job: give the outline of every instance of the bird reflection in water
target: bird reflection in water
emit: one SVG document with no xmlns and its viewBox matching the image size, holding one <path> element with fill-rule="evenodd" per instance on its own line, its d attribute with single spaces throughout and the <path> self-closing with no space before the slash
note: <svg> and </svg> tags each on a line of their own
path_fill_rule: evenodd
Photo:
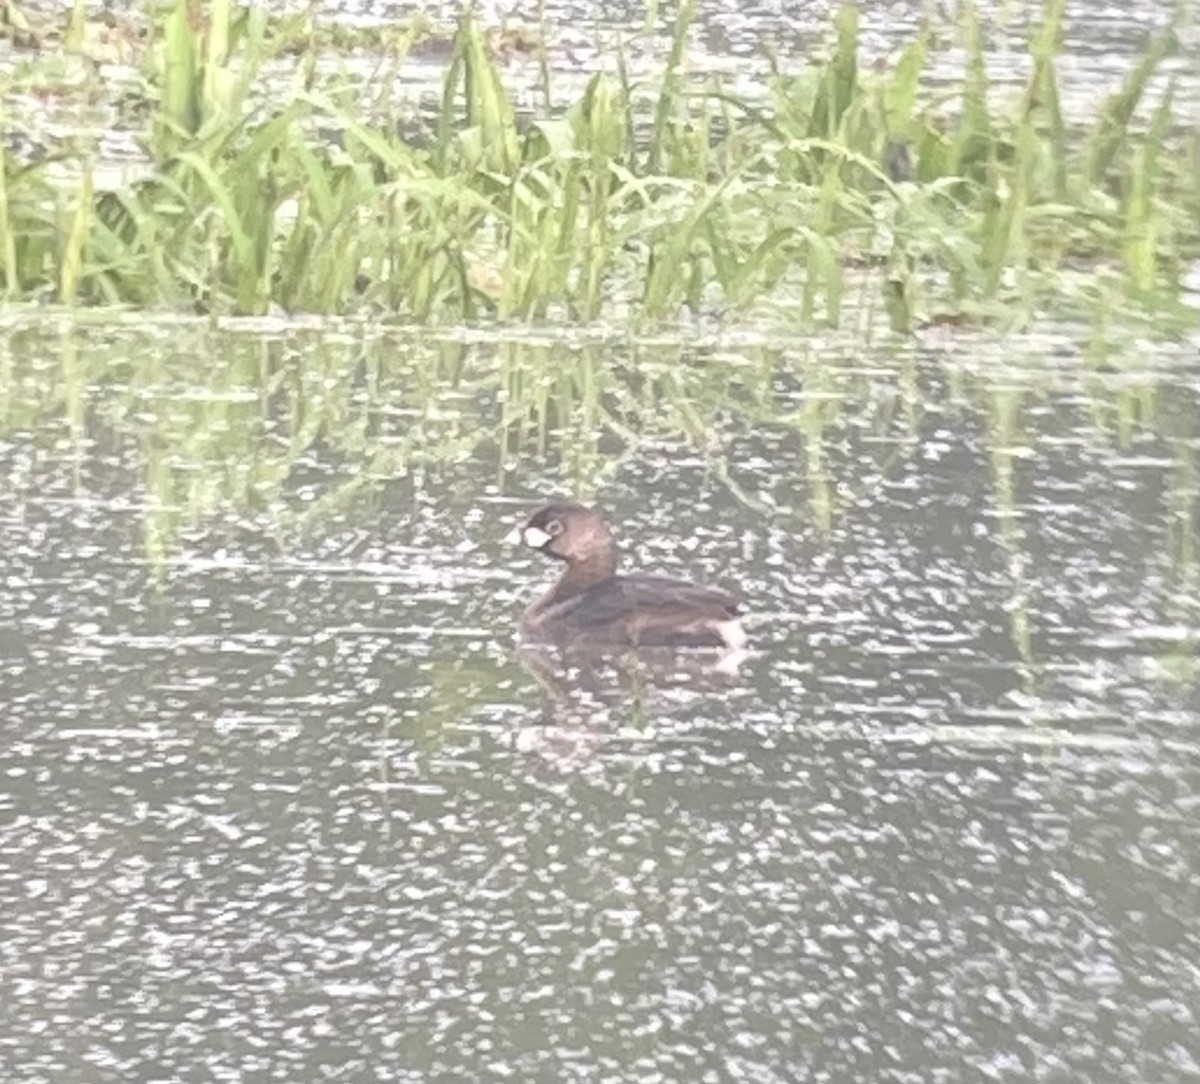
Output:
<svg viewBox="0 0 1200 1084">
<path fill-rule="evenodd" d="M 622 730 L 650 731 L 659 715 L 677 711 L 680 700 L 722 695 L 739 686 L 743 665 L 748 654 L 744 648 L 717 650 L 679 650 L 664 648 L 610 650 L 523 644 L 517 648 L 517 659 L 541 689 L 539 717 L 520 726 L 514 733 L 514 746 L 562 772 L 578 771 L 594 760 L 603 746 Z"/>
</svg>

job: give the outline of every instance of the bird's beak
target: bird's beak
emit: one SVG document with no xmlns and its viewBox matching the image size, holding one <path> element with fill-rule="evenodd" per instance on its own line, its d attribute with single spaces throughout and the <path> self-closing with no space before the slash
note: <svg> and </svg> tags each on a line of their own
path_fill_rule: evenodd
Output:
<svg viewBox="0 0 1200 1084">
<path fill-rule="evenodd" d="M 505 537 L 504 541 L 510 545 L 524 544 L 532 548 L 539 549 L 552 539 L 552 535 L 536 527 L 528 527 L 522 528 L 518 527 L 509 532 Z"/>
</svg>

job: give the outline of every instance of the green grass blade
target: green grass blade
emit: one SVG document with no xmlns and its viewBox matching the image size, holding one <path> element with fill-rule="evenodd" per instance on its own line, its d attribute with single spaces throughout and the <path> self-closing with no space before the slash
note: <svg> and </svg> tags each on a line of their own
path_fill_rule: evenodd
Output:
<svg viewBox="0 0 1200 1084">
<path fill-rule="evenodd" d="M 689 31 L 695 16 L 696 0 L 683 0 L 676 15 L 673 31 L 671 46 L 663 73 L 660 90 L 654 112 L 654 119 L 650 139 L 647 172 L 658 173 L 662 170 L 667 151 L 671 115 L 678 107 L 681 100 L 680 87 L 685 66 L 686 50 Z"/>
<path fill-rule="evenodd" d="M 94 180 L 93 171 L 89 163 L 86 168 L 82 179 L 70 230 L 67 237 L 61 262 L 59 297 L 64 304 L 72 305 L 76 303 L 79 284 L 85 265 L 85 252 L 90 234 L 94 195 Z"/>
<path fill-rule="evenodd" d="M 1083 184 L 1088 188 L 1099 184 L 1108 173 L 1116 156 L 1127 143 L 1130 123 L 1151 80 L 1166 59 L 1176 54 L 1179 48 L 1175 25 L 1153 38 L 1147 50 L 1127 74 L 1120 89 L 1107 100 L 1089 136 L 1083 152 L 1081 172 Z"/>
</svg>

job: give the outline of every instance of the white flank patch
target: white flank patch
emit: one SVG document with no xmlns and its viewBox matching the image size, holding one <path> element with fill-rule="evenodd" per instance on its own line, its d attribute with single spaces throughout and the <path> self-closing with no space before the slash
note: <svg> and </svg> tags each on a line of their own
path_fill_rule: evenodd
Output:
<svg viewBox="0 0 1200 1084">
<path fill-rule="evenodd" d="M 727 647 L 734 649 L 739 649 L 745 646 L 748 638 L 739 618 L 716 623 L 712 626 L 724 641 Z"/>
<path fill-rule="evenodd" d="M 527 527 L 524 531 L 523 537 L 525 544 L 533 548 L 540 548 L 550 541 L 552 536 L 539 528 L 535 527 Z"/>
</svg>

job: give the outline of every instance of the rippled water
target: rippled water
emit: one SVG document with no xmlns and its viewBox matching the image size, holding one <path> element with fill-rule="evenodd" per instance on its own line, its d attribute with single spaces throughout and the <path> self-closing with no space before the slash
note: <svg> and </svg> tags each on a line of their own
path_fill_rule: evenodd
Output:
<svg viewBox="0 0 1200 1084">
<path fill-rule="evenodd" d="M 1200 603 L 1196 600 L 1200 375 L 1192 349 L 1142 349 L 1098 367 L 1082 363 L 1070 338 L 993 343 L 959 338 L 869 352 L 849 344 L 466 342 L 419 335 L 254 328 L 217 335 L 184 325 L 155 334 L 119 328 L 8 333 L 0 350 L 0 574 L 0 1078 L 26 1084 L 144 1080 L 661 1081 L 1190 1081 L 1200 1077 Z M 550 571 L 500 540 L 533 498 L 570 489 L 569 478 L 593 478 L 626 544 L 627 563 L 740 586 L 756 614 L 754 654 L 736 677 L 712 675 L 693 657 L 571 669 L 514 652 L 512 623 Z M 546 439 L 510 421 L 547 386 Z M 565 377 L 601 383 L 569 408 Z"/>
</svg>

